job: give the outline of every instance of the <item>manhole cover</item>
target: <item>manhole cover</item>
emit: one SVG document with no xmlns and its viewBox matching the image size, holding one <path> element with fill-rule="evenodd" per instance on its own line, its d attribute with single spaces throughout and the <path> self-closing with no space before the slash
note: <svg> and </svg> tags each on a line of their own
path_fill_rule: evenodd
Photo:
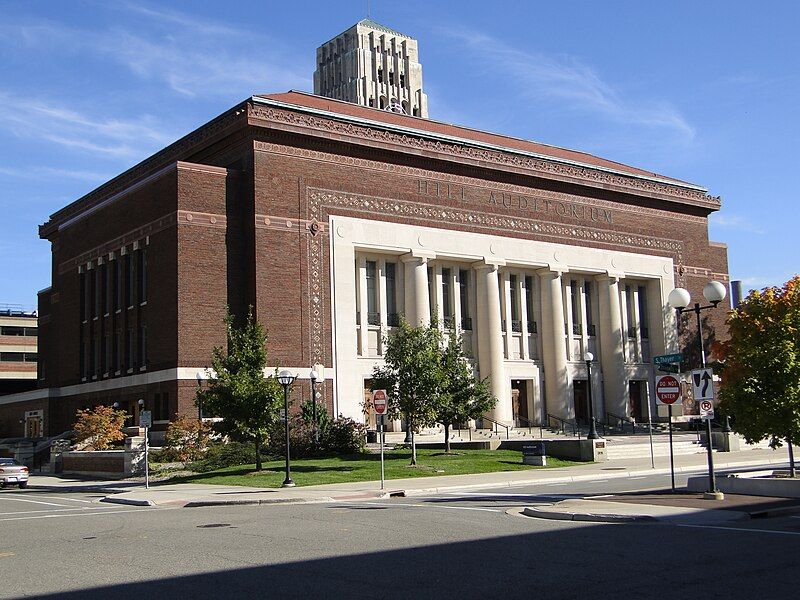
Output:
<svg viewBox="0 0 800 600">
<path fill-rule="evenodd" d="M 213 523 L 211 524 L 207 524 L 196 526 L 199 528 L 221 528 L 228 527 L 232 526 L 230 524 L 222 523 Z"/>
</svg>

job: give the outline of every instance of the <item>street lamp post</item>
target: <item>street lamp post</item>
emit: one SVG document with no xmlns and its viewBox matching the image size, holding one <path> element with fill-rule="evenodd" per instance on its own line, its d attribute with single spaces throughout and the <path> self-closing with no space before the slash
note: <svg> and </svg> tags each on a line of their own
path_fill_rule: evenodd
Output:
<svg viewBox="0 0 800 600">
<path fill-rule="evenodd" d="M 277 379 L 279 383 L 284 387 L 284 412 L 285 434 L 285 479 L 281 487 L 293 487 L 296 485 L 291 478 L 290 459 L 289 415 L 289 406 L 288 402 L 289 394 L 289 388 L 296 378 L 296 376 L 286 369 L 279 372 Z"/>
<path fill-rule="evenodd" d="M 690 311 L 695 312 L 702 368 L 706 369 L 706 358 L 703 341 L 700 315 L 701 311 L 716 308 L 726 295 L 726 287 L 721 283 L 714 280 L 705 285 L 702 292 L 704 297 L 710 304 L 702 307 L 699 302 L 695 302 L 693 307 L 689 308 L 691 301 L 690 293 L 685 288 L 676 288 L 671 291 L 668 297 L 668 304 L 677 311 L 679 317 L 684 312 Z M 711 419 L 706 419 L 707 449 L 709 484 L 708 495 L 718 499 L 723 495 L 717 490 L 714 469 L 712 441 Z"/>
<path fill-rule="evenodd" d="M 588 403 L 590 422 L 590 429 L 586 439 L 601 439 L 596 429 L 596 420 L 594 415 L 594 411 L 592 395 L 592 391 L 591 362 L 593 361 L 594 357 L 592 353 L 587 351 L 584 356 L 587 370 Z"/>
<path fill-rule="evenodd" d="M 318 375 L 316 371 L 312 368 L 310 372 L 312 407 L 312 429 L 315 446 L 319 447 L 319 438 L 317 422 L 317 397 L 316 386 Z"/>
</svg>

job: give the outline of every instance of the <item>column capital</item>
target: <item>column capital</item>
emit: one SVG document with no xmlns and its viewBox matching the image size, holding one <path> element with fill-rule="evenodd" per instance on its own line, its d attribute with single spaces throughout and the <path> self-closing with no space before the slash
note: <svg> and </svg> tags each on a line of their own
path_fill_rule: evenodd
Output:
<svg viewBox="0 0 800 600">
<path fill-rule="evenodd" d="M 472 267 L 477 270 L 480 269 L 485 269 L 496 270 L 500 267 L 506 265 L 506 260 L 492 257 L 485 257 L 481 260 L 472 263 Z"/>
<path fill-rule="evenodd" d="M 605 272 L 596 276 L 595 279 L 599 281 L 612 280 L 613 283 L 619 282 L 622 279 L 624 279 L 624 273 L 617 271 L 605 271 Z"/>
<path fill-rule="evenodd" d="M 436 258 L 436 253 L 431 251 L 424 250 L 412 249 L 407 253 L 400 256 L 400 260 L 405 263 L 419 261 L 423 263 Z"/>
<path fill-rule="evenodd" d="M 565 274 L 569 273 L 569 268 L 565 266 L 561 265 L 556 265 L 552 263 L 548 263 L 547 267 L 543 269 L 538 270 L 537 273 L 542 276 L 551 275 L 557 277 L 559 277 Z"/>
</svg>

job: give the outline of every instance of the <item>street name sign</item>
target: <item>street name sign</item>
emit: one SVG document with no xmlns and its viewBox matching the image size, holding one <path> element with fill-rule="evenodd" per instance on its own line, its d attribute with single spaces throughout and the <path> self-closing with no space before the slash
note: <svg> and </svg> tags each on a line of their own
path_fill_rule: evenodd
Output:
<svg viewBox="0 0 800 600">
<path fill-rule="evenodd" d="M 388 404 L 387 395 L 385 390 L 375 390 L 373 393 L 373 404 L 376 414 L 380 415 L 384 415 L 387 411 Z"/>
<path fill-rule="evenodd" d="M 152 427 L 152 411 L 141 411 L 140 413 L 139 426 L 141 427 L 148 428 Z"/>
<path fill-rule="evenodd" d="M 699 412 L 702 419 L 714 419 L 714 408 L 712 400 L 701 400 L 699 403 Z"/>
<path fill-rule="evenodd" d="M 664 373 L 679 373 L 680 369 L 679 365 L 674 364 L 670 364 L 660 364 L 658 367 L 658 371 Z"/>
<path fill-rule="evenodd" d="M 705 368 L 692 371 L 692 380 L 693 396 L 695 401 L 706 400 L 713 400 L 714 395 L 713 382 L 713 371 L 709 368 Z"/>
<path fill-rule="evenodd" d="M 675 404 L 680 399 L 681 391 L 680 383 L 677 378 L 671 375 L 661 375 L 656 378 L 656 398 L 658 404 L 669 405 Z"/>
<path fill-rule="evenodd" d="M 658 365 L 668 364 L 675 363 L 680 363 L 682 360 L 682 354 L 678 353 L 673 354 L 654 356 L 653 359 L 653 364 Z"/>
</svg>

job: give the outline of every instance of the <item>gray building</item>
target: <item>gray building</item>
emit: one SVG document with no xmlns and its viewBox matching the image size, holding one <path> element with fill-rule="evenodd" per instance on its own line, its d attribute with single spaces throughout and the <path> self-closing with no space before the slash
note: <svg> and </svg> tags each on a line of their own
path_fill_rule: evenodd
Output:
<svg viewBox="0 0 800 600">
<path fill-rule="evenodd" d="M 368 19 L 363 19 L 317 49 L 316 70 L 314 74 L 314 94 L 372 107 L 427 118 L 428 114 L 427 95 L 423 92 L 422 79 L 422 67 L 419 61 L 417 40 Z"/>
</svg>

